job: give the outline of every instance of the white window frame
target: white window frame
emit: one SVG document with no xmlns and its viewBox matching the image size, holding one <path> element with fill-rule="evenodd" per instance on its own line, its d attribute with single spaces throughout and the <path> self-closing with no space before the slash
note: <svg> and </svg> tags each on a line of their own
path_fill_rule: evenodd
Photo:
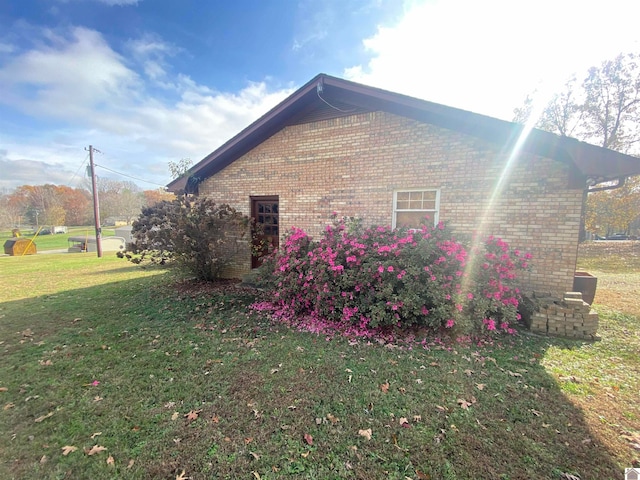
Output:
<svg viewBox="0 0 640 480">
<path fill-rule="evenodd" d="M 406 189 L 394 190 L 393 195 L 392 229 L 396 229 L 396 220 L 398 212 L 424 212 L 426 216 L 428 214 L 433 217 L 433 226 L 437 225 L 439 221 L 440 199 L 441 188 L 415 188 L 413 189 Z M 435 210 L 413 209 L 406 209 L 398 210 L 397 205 L 397 201 L 398 193 L 405 193 L 408 192 L 436 192 L 435 206 Z"/>
</svg>

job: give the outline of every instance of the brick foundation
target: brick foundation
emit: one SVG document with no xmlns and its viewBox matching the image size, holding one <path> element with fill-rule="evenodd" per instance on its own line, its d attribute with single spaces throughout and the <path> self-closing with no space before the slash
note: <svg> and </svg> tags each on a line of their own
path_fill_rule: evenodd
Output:
<svg viewBox="0 0 640 480">
<path fill-rule="evenodd" d="M 597 313 L 591 309 L 590 305 L 582 300 L 582 294 L 578 292 L 567 292 L 562 301 L 549 298 L 539 300 L 540 307 L 532 316 L 531 330 L 536 333 L 540 333 L 555 336 L 585 339 L 594 339 L 598 328 L 599 319 Z"/>
</svg>

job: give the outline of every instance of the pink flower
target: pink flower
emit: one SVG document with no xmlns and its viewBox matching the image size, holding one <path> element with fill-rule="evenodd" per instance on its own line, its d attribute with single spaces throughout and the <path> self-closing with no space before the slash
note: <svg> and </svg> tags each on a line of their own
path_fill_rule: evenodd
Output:
<svg viewBox="0 0 640 480">
<path fill-rule="evenodd" d="M 451 328 L 455 325 L 455 321 L 452 319 L 448 319 L 446 323 L 446 328 Z"/>
<path fill-rule="evenodd" d="M 101 383 L 99 381 L 95 380 L 90 384 L 93 386 L 97 386 Z"/>
<path fill-rule="evenodd" d="M 378 272 L 381 273 L 385 272 L 384 271 L 384 267 L 383 266 L 379 266 L 378 268 Z"/>
<path fill-rule="evenodd" d="M 394 271 L 394 267 L 392 266 L 388 266 L 387 270 L 388 272 L 392 272 Z"/>
<path fill-rule="evenodd" d="M 467 299 L 472 300 L 474 297 L 475 296 L 471 293 L 468 293 L 467 295 Z"/>
</svg>

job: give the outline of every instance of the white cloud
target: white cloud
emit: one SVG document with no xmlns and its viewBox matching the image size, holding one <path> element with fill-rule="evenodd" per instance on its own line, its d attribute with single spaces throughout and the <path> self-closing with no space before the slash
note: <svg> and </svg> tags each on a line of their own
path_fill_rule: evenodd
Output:
<svg viewBox="0 0 640 480">
<path fill-rule="evenodd" d="M 147 34 L 142 37 L 128 42 L 128 47 L 134 57 L 143 67 L 145 73 L 151 80 L 160 81 L 166 77 L 168 64 L 165 58 L 173 56 L 179 52 L 178 48 L 163 41 L 155 35 Z"/>
<path fill-rule="evenodd" d="M 640 39 L 633 15 L 624 15 L 629 6 L 622 0 L 611 0 L 606 9 L 599 8 L 597 4 L 573 0 L 562 1 L 546 0 L 525 3 L 506 0 L 442 0 L 433 2 L 417 2 L 410 4 L 403 19 L 394 26 L 381 26 L 375 35 L 363 41 L 363 46 L 370 54 L 370 62 L 345 68 L 344 75 L 350 79 L 449 105 L 507 119 L 511 119 L 513 108 L 520 105 L 527 93 L 536 88 L 556 90 L 574 71 L 580 74 L 587 68 L 624 51 L 638 50 Z"/>
<path fill-rule="evenodd" d="M 138 75 L 124 65 L 122 57 L 110 48 L 99 33 L 85 28 L 74 28 L 71 32 L 70 39 L 46 32 L 50 42 L 45 46 L 25 52 L 15 57 L 0 69 L 0 87 L 5 93 L 0 101 L 11 105 L 32 115 L 43 115 L 73 121 L 83 121 L 107 105 L 118 104 L 128 100 L 140 86 Z"/>
<path fill-rule="evenodd" d="M 98 32 L 84 28 L 73 28 L 67 36 L 47 31 L 43 36 L 46 41 L 16 55 L 4 64 L 0 63 L 0 103 L 39 119 L 61 121 L 60 128 L 49 131 L 48 138 L 29 138 L 21 142 L 0 138 L 0 142 L 10 153 L 8 159 L 48 163 L 69 176 L 69 171 L 75 170 L 79 151 L 90 143 L 108 153 L 104 160 L 109 168 L 165 185 L 169 180 L 167 161 L 189 156 L 197 162 L 291 93 L 290 89 L 270 90 L 265 82 L 250 82 L 239 93 L 221 92 L 196 83 L 187 75 L 173 75 L 164 60 L 178 50 L 158 38 L 147 36 L 127 43 L 129 59 L 114 51 Z M 65 148 L 63 152 L 53 139 L 59 134 L 72 144 L 73 155 Z M 168 96 L 160 97 L 150 86 L 160 85 L 171 89 Z M 26 169 L 20 168 L 26 179 L 14 186 L 33 181 L 37 176 L 35 167 L 31 177 Z M 151 79 L 151 85 L 136 71 L 137 66 L 145 72 Z M 18 177 L 13 176 L 7 180 L 16 182 Z"/>
<path fill-rule="evenodd" d="M 0 54 L 6 54 L 13 53 L 15 50 L 15 46 L 9 43 L 0 42 Z"/>
<path fill-rule="evenodd" d="M 63 184 L 67 184 L 74 173 L 67 169 L 63 163 L 57 161 L 51 162 L 49 158 L 47 162 L 20 158 L 12 159 L 7 156 L 7 151 L 3 149 L 0 153 L 0 169 L 3 173 L 0 179 L 0 191 L 5 190 L 11 190 L 17 186 L 22 185 Z M 81 178 L 75 178 L 76 182 Z"/>
</svg>

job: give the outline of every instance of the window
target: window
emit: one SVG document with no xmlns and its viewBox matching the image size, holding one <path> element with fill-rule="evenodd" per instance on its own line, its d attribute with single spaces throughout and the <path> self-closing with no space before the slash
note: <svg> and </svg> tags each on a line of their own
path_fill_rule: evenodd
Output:
<svg viewBox="0 0 640 480">
<path fill-rule="evenodd" d="M 406 227 L 411 228 L 418 228 L 426 222 L 432 223 L 435 226 L 438 222 L 440 190 L 436 189 L 422 189 L 420 190 L 406 190 L 394 192 L 393 213 L 392 228 Z M 428 216 L 430 221 L 426 219 Z"/>
</svg>

